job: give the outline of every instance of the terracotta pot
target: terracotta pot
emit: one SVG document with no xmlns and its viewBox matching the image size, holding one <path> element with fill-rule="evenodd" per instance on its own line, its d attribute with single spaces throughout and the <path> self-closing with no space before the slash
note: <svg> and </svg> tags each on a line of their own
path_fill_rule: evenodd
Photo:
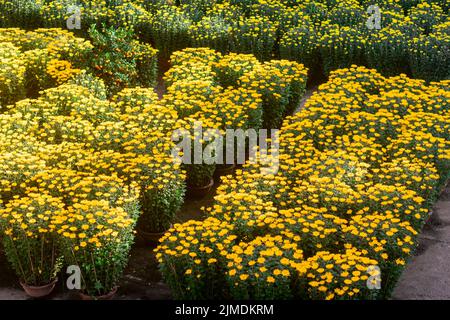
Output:
<svg viewBox="0 0 450 320">
<path fill-rule="evenodd" d="M 39 298 L 47 296 L 52 293 L 58 280 L 57 277 L 56 279 L 49 283 L 49 284 L 41 286 L 32 286 L 25 284 L 21 282 L 20 283 L 27 295 L 34 298 Z"/>
<path fill-rule="evenodd" d="M 223 176 L 228 175 L 233 173 L 236 167 L 235 163 L 230 165 L 225 165 L 217 166 L 215 172 L 214 171 L 214 176 L 217 178 Z"/>
<path fill-rule="evenodd" d="M 99 296 L 92 296 L 85 294 L 80 291 L 79 294 L 80 299 L 83 300 L 112 300 L 117 292 L 118 288 L 117 286 L 113 288 L 112 291 L 105 295 Z"/>
<path fill-rule="evenodd" d="M 157 243 L 158 243 L 160 238 L 167 232 L 167 230 L 165 231 L 156 233 L 144 231 L 142 229 L 138 228 L 137 230 L 138 234 L 139 237 L 146 242 Z M 168 229 L 172 228 L 172 225 L 168 228 Z"/>
<path fill-rule="evenodd" d="M 211 190 L 214 184 L 214 180 L 212 177 L 210 181 L 207 185 L 200 187 L 188 186 L 187 195 L 191 197 L 198 198 L 202 198 L 206 196 Z"/>
</svg>

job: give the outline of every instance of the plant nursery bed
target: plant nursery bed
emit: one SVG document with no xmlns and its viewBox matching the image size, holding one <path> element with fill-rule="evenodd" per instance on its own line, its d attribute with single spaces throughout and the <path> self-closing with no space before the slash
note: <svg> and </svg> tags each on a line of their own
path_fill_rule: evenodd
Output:
<svg viewBox="0 0 450 320">
<path fill-rule="evenodd" d="M 149 245 L 136 242 L 132 248 L 128 265 L 121 280 L 118 291 L 114 299 L 153 300 L 172 298 L 169 287 L 162 282 L 161 274 L 158 269 L 158 264 L 153 251 L 157 244 Z M 21 299 L 32 299 L 25 294 L 17 281 L 17 278 L 5 259 L 0 259 L 0 300 Z M 215 190 L 218 185 L 216 184 L 211 192 L 204 199 L 186 199 L 184 204 L 179 213 L 177 222 L 181 223 L 192 219 L 197 220 L 201 220 L 205 217 L 198 213 L 201 212 L 200 208 L 212 205 Z M 64 281 L 60 281 L 51 296 L 47 297 L 49 299 L 80 299 L 75 293 L 67 290 Z"/>
</svg>

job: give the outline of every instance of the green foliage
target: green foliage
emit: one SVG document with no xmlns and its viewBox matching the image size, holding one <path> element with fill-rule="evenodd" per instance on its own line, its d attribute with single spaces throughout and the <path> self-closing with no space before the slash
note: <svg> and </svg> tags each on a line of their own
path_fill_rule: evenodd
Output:
<svg viewBox="0 0 450 320">
<path fill-rule="evenodd" d="M 200 164 L 187 164 L 183 166 L 186 171 L 187 179 L 187 186 L 190 187 L 199 188 L 207 186 L 213 178 L 215 169 L 216 169 L 216 164 L 207 164 L 204 163 Z"/>
<path fill-rule="evenodd" d="M 107 89 L 105 85 L 104 81 L 83 70 L 83 71 L 76 75 L 70 80 L 69 79 L 68 84 L 72 84 L 82 86 L 86 88 L 90 91 L 92 95 L 99 99 L 103 100 L 107 100 Z"/>
<path fill-rule="evenodd" d="M 124 88 L 141 85 L 150 87 L 154 85 L 156 81 L 156 69 L 157 65 L 156 52 L 150 45 L 142 44 L 134 39 L 132 31 L 120 28 L 107 27 L 103 26 L 100 30 L 93 24 L 89 30 L 90 39 L 94 47 L 87 63 L 96 76 L 103 80 L 108 88 L 108 95 L 112 95 Z"/>
<path fill-rule="evenodd" d="M 183 11 L 171 6 L 164 6 L 156 11 L 150 20 L 148 32 L 153 40 L 157 49 L 159 50 L 163 58 L 168 58 L 172 52 L 185 48 L 190 46 L 191 42 L 189 35 L 189 29 L 191 22 L 189 18 L 185 15 Z"/>
<path fill-rule="evenodd" d="M 60 264 L 56 262 L 61 258 L 61 253 L 57 239 L 57 234 L 55 230 L 55 224 L 57 224 L 57 216 L 62 209 L 64 205 L 60 200 L 46 195 L 30 194 L 29 197 L 24 197 L 20 199 L 14 199 L 7 203 L 5 208 L 0 208 L 0 230 L 2 234 L 1 238 L 7 258 L 12 267 L 21 281 L 25 284 L 33 286 L 40 286 L 48 284 L 56 279 L 56 274 L 59 272 Z"/>
<path fill-rule="evenodd" d="M 410 41 L 408 51 L 409 49 L 409 61 L 412 73 L 414 77 L 431 81 L 438 81 L 442 79 L 450 79 L 450 72 L 449 68 L 450 62 L 450 36 L 443 34 L 431 34 L 429 35 L 423 35 Z"/>
<path fill-rule="evenodd" d="M 327 76 L 333 70 L 349 67 L 352 65 L 363 65 L 364 40 L 357 28 L 354 27 L 342 26 L 334 24 L 324 24 L 324 28 L 322 29 L 319 44 L 319 50 L 322 58 L 324 71 Z"/>
<path fill-rule="evenodd" d="M 319 38 L 314 28 L 307 26 L 300 27 L 294 27 L 287 32 L 280 41 L 280 55 L 282 59 L 286 59 L 296 61 L 305 65 L 310 70 L 311 74 L 318 71 L 320 64 L 319 53 L 317 43 Z"/>
<path fill-rule="evenodd" d="M 158 186 L 150 188 L 148 186 L 144 191 L 141 199 L 142 207 L 142 214 L 138 223 L 141 230 L 148 232 L 163 232 L 170 228 L 175 219 L 178 212 L 184 201 L 185 189 L 185 185 L 183 181 L 178 180 L 174 180 L 164 186 Z"/>
</svg>

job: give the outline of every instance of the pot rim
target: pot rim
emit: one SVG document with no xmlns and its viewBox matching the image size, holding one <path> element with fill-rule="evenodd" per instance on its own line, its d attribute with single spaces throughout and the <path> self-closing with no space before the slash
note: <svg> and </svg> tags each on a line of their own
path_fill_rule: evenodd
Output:
<svg viewBox="0 0 450 320">
<path fill-rule="evenodd" d="M 39 286 L 35 286 L 26 284 L 26 283 L 21 280 L 20 279 L 20 283 L 22 286 L 26 286 L 27 288 L 34 289 L 39 289 L 47 287 L 54 285 L 58 282 L 58 277 L 56 277 L 56 278 L 47 284 Z"/>
</svg>

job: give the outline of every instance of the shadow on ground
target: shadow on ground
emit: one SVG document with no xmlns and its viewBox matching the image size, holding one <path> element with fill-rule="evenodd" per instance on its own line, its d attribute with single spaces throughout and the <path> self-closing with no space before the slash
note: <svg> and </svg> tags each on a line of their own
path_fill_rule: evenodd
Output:
<svg viewBox="0 0 450 320">
<path fill-rule="evenodd" d="M 154 243 L 145 243 L 137 237 L 136 242 L 132 249 L 128 266 L 121 281 L 119 289 L 115 299 L 139 300 L 167 299 L 171 299 L 170 289 L 162 282 L 161 274 L 158 270 L 158 264 L 153 251 L 156 246 Z M 7 262 L 4 253 L 0 251 L 0 300 L 14 300 L 31 299 L 25 295 L 19 284 L 17 278 Z M 183 222 L 193 219 L 200 220 L 204 218 L 200 209 L 211 205 L 218 185 L 217 183 L 212 191 L 204 199 L 197 199 L 187 198 L 178 215 L 176 223 Z M 68 291 L 65 286 L 65 275 L 61 274 L 59 278 L 62 279 L 58 283 L 53 294 L 47 298 L 56 300 L 65 299 L 78 299 L 77 293 Z"/>
</svg>

